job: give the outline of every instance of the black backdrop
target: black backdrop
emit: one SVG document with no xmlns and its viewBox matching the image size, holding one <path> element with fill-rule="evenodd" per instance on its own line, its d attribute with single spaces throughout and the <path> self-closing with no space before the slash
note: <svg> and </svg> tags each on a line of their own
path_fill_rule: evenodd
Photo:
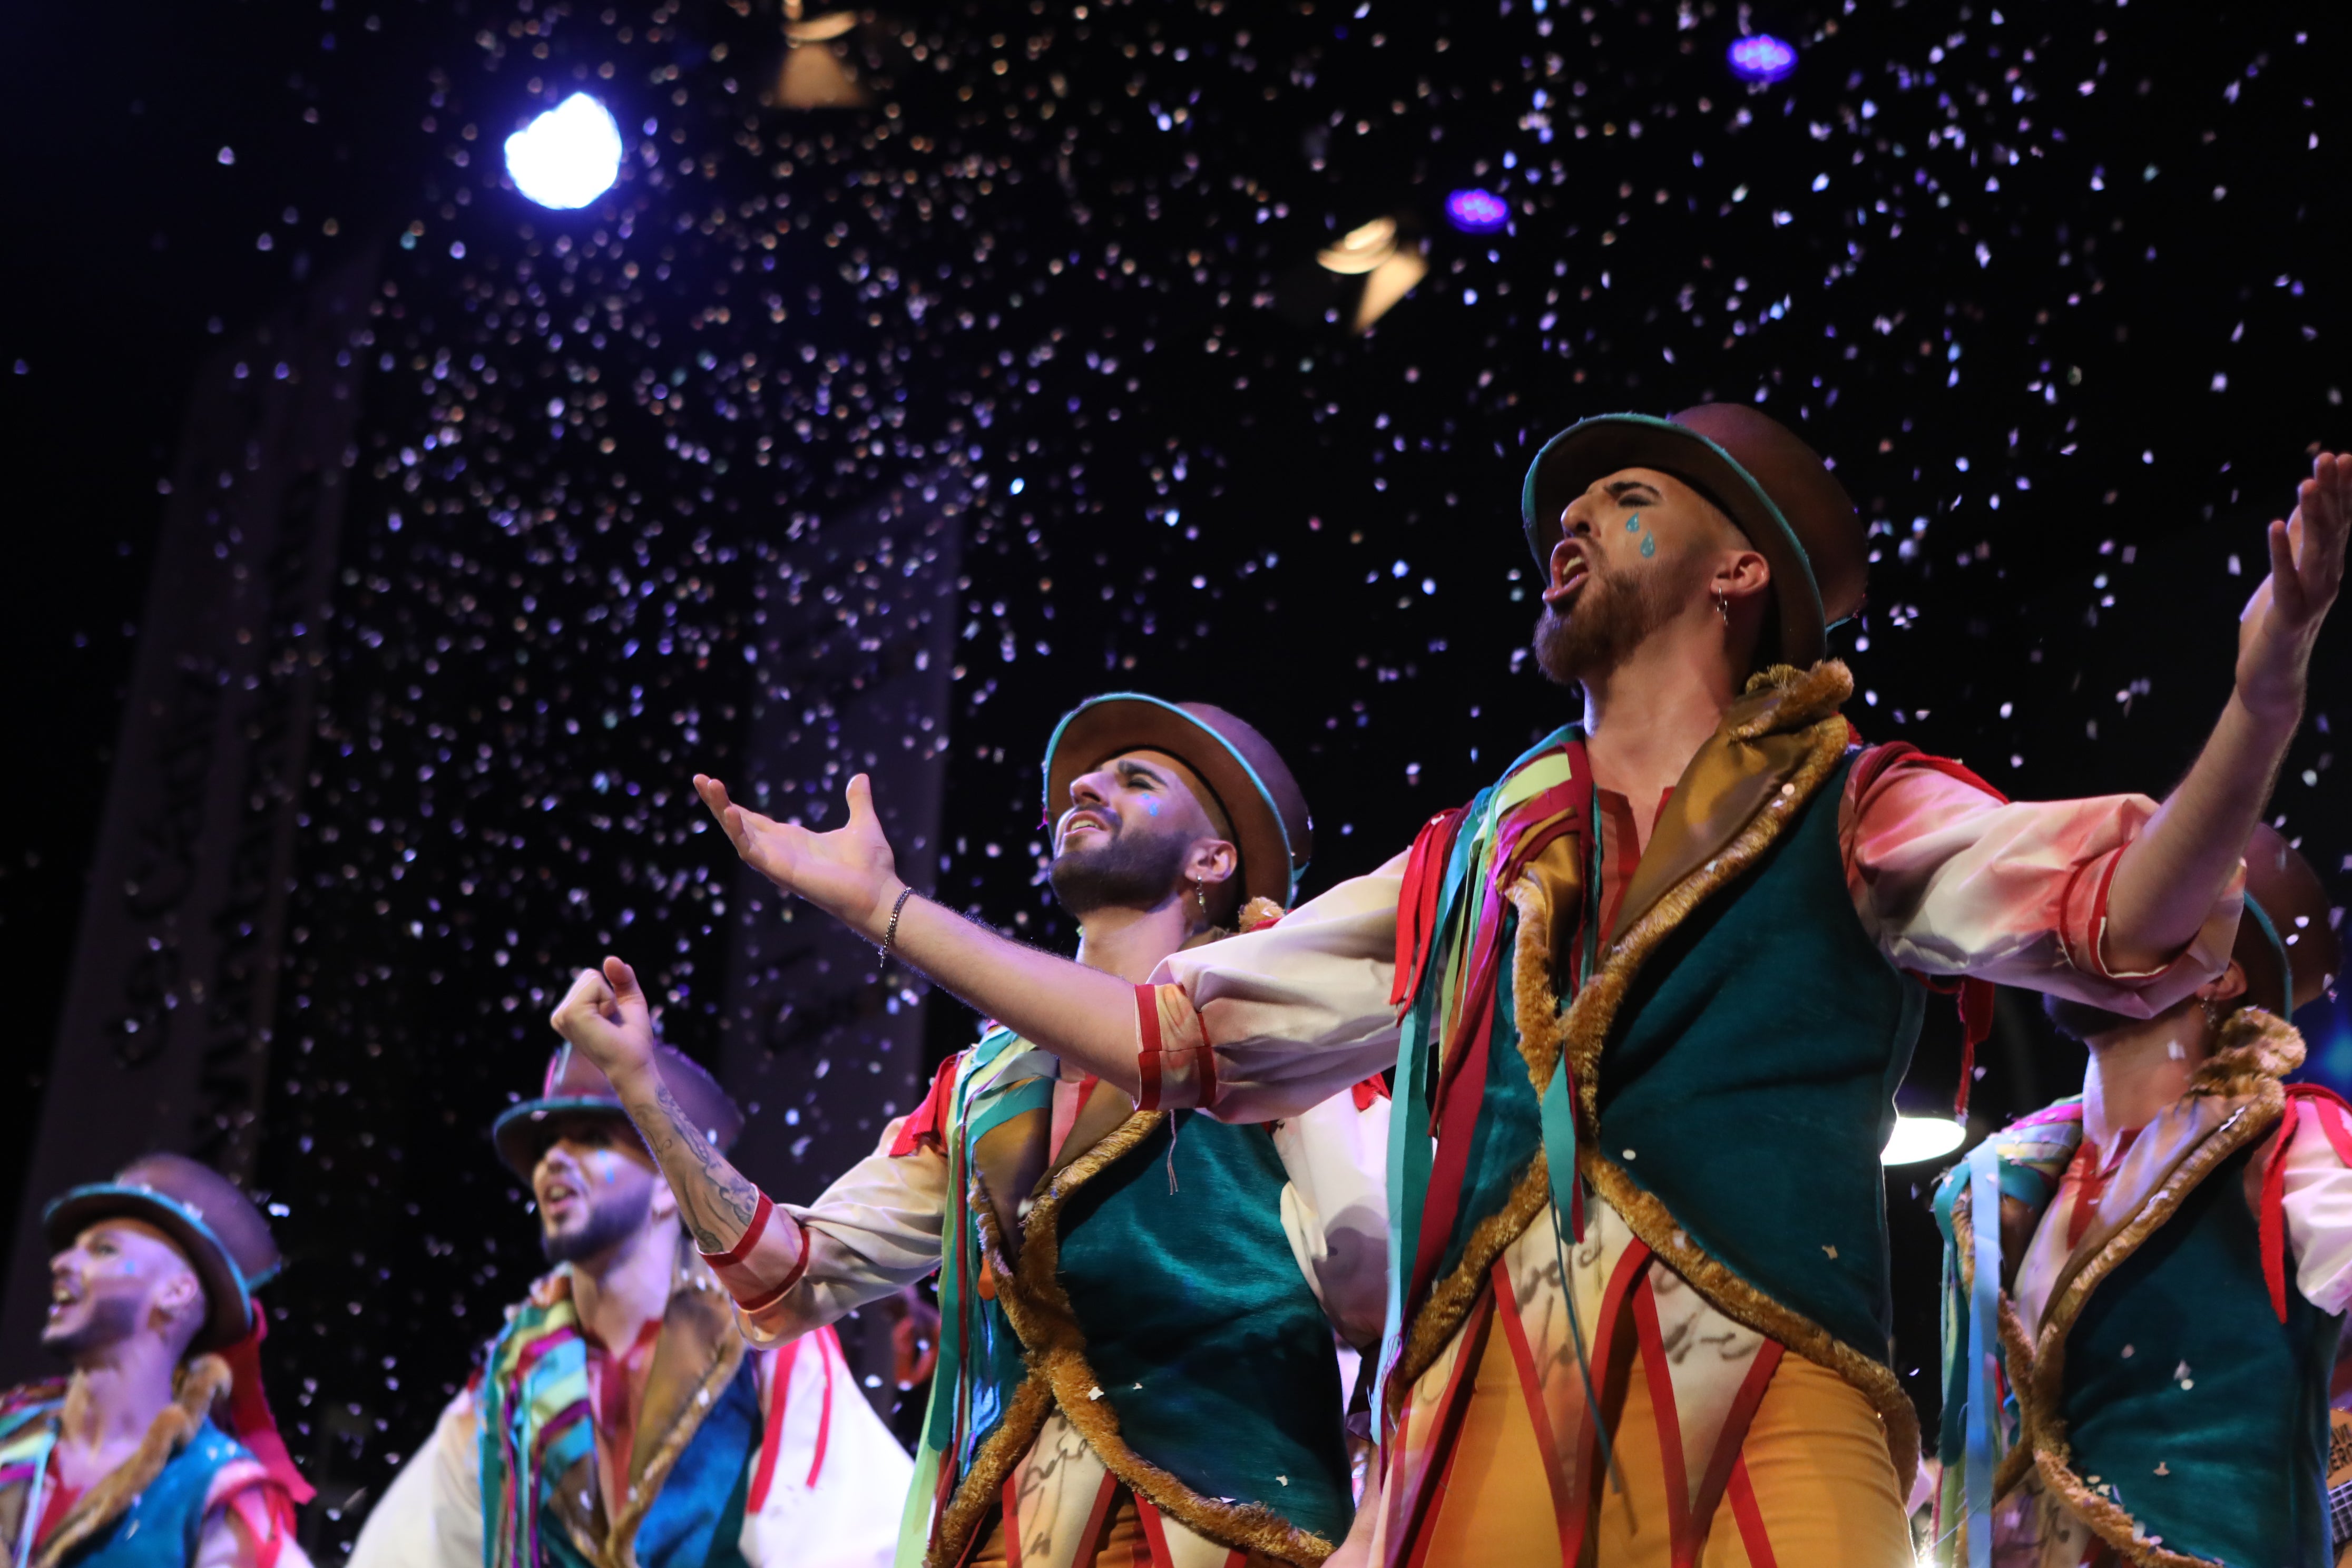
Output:
<svg viewBox="0 0 2352 1568">
<path fill-rule="evenodd" d="M 1532 615 L 1515 495 L 1532 446 L 1581 413 L 1755 400 L 1830 453 L 1878 534 L 1871 610 L 1842 637 L 1865 732 L 1950 752 L 2020 795 L 2165 787 L 2227 691 L 2232 620 L 2311 443 L 2352 441 L 2342 404 L 2344 119 L 2326 84 L 2345 29 L 2328 7 L 1593 5 L 909 5 L 852 35 L 874 108 L 802 115 L 761 105 L 782 41 L 765 4 L 341 4 L 239 8 L 235 40 L 166 17 L 129 43 L 60 15 L 18 19 L 27 110 L 77 130 L 98 167 L 27 174 L 41 226 L 16 295 L 68 303 L 10 324 L 9 430 L 57 527 L 30 531 L 29 564 L 53 584 L 16 628 L 29 710 L 68 787 L 19 820 L 0 896 L 40 1016 L 71 910 L 152 516 L 161 441 L 210 317 L 241 320 L 356 246 L 383 250 L 378 301 L 260 1167 L 289 1252 L 271 1370 L 295 1451 L 341 1490 L 382 1484 L 538 1262 L 528 1220 L 482 1130 L 535 1076 L 561 973 L 610 943 L 651 973 L 674 1041 L 717 1056 L 730 858 L 683 794 L 688 770 L 729 771 L 751 699 L 747 647 L 780 544 L 919 474 L 971 489 L 940 883 L 945 892 L 1041 942 L 1065 937 L 1038 878 L 1037 753 L 1055 715 L 1089 691 L 1127 686 L 1233 706 L 1282 742 L 1318 811 L 1314 889 L 1379 862 L 1569 710 L 1518 657 Z M 522 120 L 579 87 L 611 103 L 630 145 L 625 181 L 581 214 L 547 214 L 506 186 L 498 146 Z M 1430 275 L 1366 338 L 1316 317 L 1314 251 L 1383 214 L 1427 237 Z M 2338 627 L 2274 810 L 2336 886 L 2351 844 L 2325 720 L 2346 698 Z M 1980 1102 L 1994 1116 L 2070 1089 L 2080 1060 L 2049 1040 L 2030 1004 L 2006 1007 Z M 1904 1371 L 1932 1364 L 1932 1233 L 1906 1171 L 1892 1178 Z M 1799 45 L 1791 79 L 1749 89 L 1723 63 L 1743 23 Z M 1510 201 L 1510 230 L 1473 239 L 1444 224 L 1444 193 L 1473 183 Z M 58 79 L 67 61 L 113 58 L 124 74 L 87 104 Z M 1938 1009 L 1916 1077 L 1948 1093 L 1953 1032 Z M 963 1037 L 970 1016 L 933 1000 L 932 1054 Z M 2352 1059 L 2340 1016 L 2314 1042 Z"/>
</svg>

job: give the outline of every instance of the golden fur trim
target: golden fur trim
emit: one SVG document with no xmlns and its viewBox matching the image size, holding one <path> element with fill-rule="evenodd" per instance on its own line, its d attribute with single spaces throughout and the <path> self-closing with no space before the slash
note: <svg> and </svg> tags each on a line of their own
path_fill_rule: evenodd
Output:
<svg viewBox="0 0 2352 1568">
<path fill-rule="evenodd" d="M 1850 669 L 1839 660 L 1828 658 L 1802 671 L 1787 664 L 1773 665 L 1751 676 L 1743 692 L 1743 705 L 1735 705 L 1728 731 L 1731 740 L 1752 741 L 1768 733 L 1808 727 L 1839 712 L 1854 689 Z M 1746 703 L 1769 692 L 1772 697 L 1751 711 L 1742 711 Z"/>
<path fill-rule="evenodd" d="M 1296 1526 L 1265 1505 L 1207 1498 L 1136 1453 L 1122 1437 L 1115 1412 L 1086 1359 L 1086 1337 L 1058 1274 L 1058 1215 L 1076 1190 L 1140 1144 L 1170 1114 L 1164 1111 L 1139 1111 L 1076 1159 L 1045 1178 L 1023 1226 L 1024 1244 L 1018 1263 L 1007 1270 L 997 1247 L 992 1262 L 998 1271 L 997 1298 L 1024 1343 L 1030 1374 L 1023 1388 L 1041 1380 L 1073 1428 L 1119 1480 L 1164 1512 L 1214 1542 L 1309 1568 L 1317 1568 L 1335 1544 Z M 940 1552 L 944 1541 L 936 1539 L 929 1561 L 937 1568 L 955 1561 Z"/>
<path fill-rule="evenodd" d="M 2115 1500 L 2094 1491 L 2074 1471 L 2062 1405 L 2065 1338 L 2095 1288 L 2177 1213 L 2182 1203 L 2221 1163 L 2265 1137 L 2283 1114 L 2285 1096 L 2272 1066 L 2284 1062 L 2287 1070 L 2301 1061 L 2301 1040 L 2288 1026 L 2257 1009 L 2243 1009 L 2224 1026 L 2225 1050 L 2200 1066 L 2189 1093 L 2220 1096 L 2242 1084 L 2246 1101 L 2178 1165 L 2140 1210 L 2084 1263 L 2045 1309 L 2027 1379 L 2013 1382 L 2022 1418 L 2024 1438 L 2030 1439 L 2040 1476 L 2108 1545 L 2139 1568 L 2220 1568 L 2205 1560 L 2168 1551 L 2145 1540 L 2138 1523 Z"/>
<path fill-rule="evenodd" d="M 952 1568 L 968 1555 L 973 1538 L 1001 1500 L 1002 1487 L 1036 1440 L 1052 1408 L 1051 1392 L 1033 1370 L 1017 1388 L 1000 1424 L 981 1447 L 968 1473 L 938 1517 L 925 1555 L 926 1568 Z"/>
<path fill-rule="evenodd" d="M 1804 757 L 1777 794 L 1703 867 L 1664 893 L 1604 954 L 1601 966 L 1563 1012 L 1549 967 L 1551 918 L 1542 900 L 1517 886 L 1509 891 L 1521 918 L 1514 954 L 1514 1004 L 1521 1052 L 1539 1095 L 1564 1052 L 1577 1085 L 1582 1173 L 1643 1242 L 1727 1315 L 1843 1377 L 1865 1396 L 1881 1417 L 1900 1490 L 1908 1490 L 1919 1454 L 1916 1412 L 1890 1368 L 1845 1346 L 1818 1324 L 1770 1299 L 1693 1243 L 1663 1203 L 1595 1152 L 1599 1061 L 1610 1029 L 1636 973 L 1655 947 L 1704 901 L 1746 871 L 1780 836 L 1801 804 L 1812 798 L 1843 757 L 1850 731 L 1839 710 L 1853 686 L 1843 664 L 1826 659 L 1804 671 L 1779 665 L 1752 677 L 1746 694 L 1726 717 L 1724 738 L 1749 743 L 1769 734 L 1801 734 Z M 1494 1260 L 1546 1208 L 1548 1163 L 1539 1149 L 1505 1206 L 1477 1226 L 1458 1267 L 1436 1285 L 1407 1330 L 1401 1385 L 1425 1370 L 1465 1319 Z"/>
<path fill-rule="evenodd" d="M 2016 1311 L 2011 1299 L 2004 1293 L 2000 1297 L 1998 1308 L 1998 1336 L 2002 1346 L 2011 1388 L 2021 1386 L 2032 1378 L 2033 1353 L 2029 1335 Z M 1995 1469 L 1992 1486 L 1992 1498 L 1996 1504 L 2034 1468 L 2033 1456 L 2038 1447 L 2030 1416 L 2021 1427 L 2017 1440 L 2002 1456 Z"/>
<path fill-rule="evenodd" d="M 971 1466 L 935 1520 L 925 1554 L 926 1568 L 953 1568 L 968 1555 L 973 1536 L 999 1501 L 1002 1486 L 1036 1439 L 1052 1407 L 1051 1393 L 1033 1357 L 1026 1357 L 1028 1373 L 1015 1391 L 997 1427 L 982 1444 Z M 967 1207 L 977 1226 L 984 1266 L 996 1281 L 996 1299 L 1005 1305 L 1017 1331 L 1022 1327 L 1005 1294 L 1005 1283 L 1014 1278 L 1014 1267 L 1007 1262 L 995 1205 L 977 1169 L 971 1172 Z"/>
<path fill-rule="evenodd" d="M 680 1297 L 704 1299 L 696 1304 L 706 1310 L 717 1354 L 676 1420 L 649 1458 L 607 1531 L 602 1557 L 616 1568 L 637 1568 L 634 1537 L 670 1473 L 730 1383 L 738 1374 L 746 1353 L 745 1341 L 735 1329 L 731 1301 L 681 1229 L 669 1311 L 675 1310 Z"/>
<path fill-rule="evenodd" d="M 153 1481 L 199 1429 L 216 1399 L 226 1396 L 232 1380 L 229 1367 L 218 1355 L 204 1354 L 182 1367 L 173 1401 L 158 1413 L 132 1455 L 84 1494 L 31 1560 L 32 1568 L 54 1568 L 115 1522 Z"/>
<path fill-rule="evenodd" d="M 2062 1456 L 2036 1449 L 2035 1467 L 2044 1485 L 2055 1493 L 2105 1542 L 2137 1568 L 2228 1568 L 2225 1564 L 2170 1551 L 2145 1540 L 2129 1514 L 2112 1500 L 2089 1489 L 2068 1467 Z"/>
<path fill-rule="evenodd" d="M 2189 1096 L 2235 1098 L 2255 1094 L 2262 1080 L 2279 1080 L 2304 1064 L 2305 1043 L 2291 1024 L 2259 1007 L 2244 1006 L 2231 1015 L 2219 1032 L 2212 1055 L 2197 1067 L 2186 1093 Z"/>
</svg>

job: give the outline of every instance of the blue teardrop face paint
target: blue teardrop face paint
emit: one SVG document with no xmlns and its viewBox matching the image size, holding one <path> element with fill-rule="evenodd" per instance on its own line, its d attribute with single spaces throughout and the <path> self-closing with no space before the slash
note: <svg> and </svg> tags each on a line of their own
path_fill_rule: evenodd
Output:
<svg viewBox="0 0 2352 1568">
<path fill-rule="evenodd" d="M 1645 532 L 1641 540 L 1640 553 L 1645 559 L 1654 556 L 1656 546 L 1654 536 Z"/>
<path fill-rule="evenodd" d="M 1158 800 L 1147 796 L 1143 803 L 1147 815 L 1156 818 L 1160 813 L 1160 806 Z"/>
<path fill-rule="evenodd" d="M 1641 528 L 1641 514 L 1635 512 L 1629 516 L 1625 528 L 1628 532 L 1639 531 Z"/>
</svg>

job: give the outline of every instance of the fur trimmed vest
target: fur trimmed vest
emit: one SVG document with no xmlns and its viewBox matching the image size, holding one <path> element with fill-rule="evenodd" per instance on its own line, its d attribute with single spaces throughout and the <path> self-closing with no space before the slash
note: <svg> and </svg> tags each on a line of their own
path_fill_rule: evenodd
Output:
<svg viewBox="0 0 2352 1568">
<path fill-rule="evenodd" d="M 949 1568 L 966 1558 L 1018 1468 L 1055 1409 L 1116 1479 L 1170 1519 L 1218 1544 L 1304 1566 L 1320 1563 L 1347 1531 L 1353 1512 L 1333 1330 L 1297 1264 L 1280 1218 L 1286 1173 L 1266 1127 L 1223 1124 L 1188 1112 L 1139 1111 L 1126 1096 L 1098 1083 L 1079 1111 L 1056 1165 L 1046 1160 L 1055 1065 L 1009 1032 L 995 1028 L 941 1071 L 949 1099 L 937 1129 L 967 1205 L 949 1213 L 941 1281 L 942 1345 L 900 1560 Z"/>
<path fill-rule="evenodd" d="M 2008 1447 L 1992 1481 L 1998 1498 L 2028 1479 L 2137 1568 L 2327 1568 L 2328 1388 L 2344 1317 L 2323 1312 L 2292 1285 L 2295 1265 L 2282 1232 L 2269 1259 L 2252 1197 L 2265 1149 L 2298 1095 L 2280 1081 L 2303 1062 L 2304 1044 L 2290 1026 L 2256 1008 L 2237 1012 L 2185 1095 L 2136 1136 L 2108 1180 L 2095 1215 L 2071 1246 L 2058 1231 L 2057 1180 L 2011 1181 L 2010 1133 L 2000 1133 L 2003 1251 L 2019 1250 L 2014 1292 L 2001 1299 L 2000 1329 L 2013 1399 L 1997 1419 Z M 1972 1201 L 1963 1165 L 1940 1194 L 1953 1275 L 1965 1291 L 1976 1279 Z M 2031 1498 L 1993 1531 L 2003 1542 L 2046 1522 Z M 2025 1134 L 2065 1123 L 2068 1101 L 2022 1123 Z M 1947 1449 L 1959 1453 L 1957 1416 L 1948 1416 Z M 1952 1383 L 1963 1402 L 1973 1394 L 1964 1379 Z"/>
<path fill-rule="evenodd" d="M 622 1506 L 608 1517 L 596 1467 L 596 1434 L 589 1400 L 586 1349 L 563 1270 L 542 1279 L 490 1347 L 480 1393 L 480 1461 L 488 1568 L 744 1568 L 740 1546 L 751 1458 L 762 1438 L 756 1369 L 736 1328 L 730 1300 L 680 1233 L 677 1280 L 649 1366 Z"/>
<path fill-rule="evenodd" d="M 1392 1257 L 1428 1259 L 1385 1383 L 1391 1407 L 1467 1321 L 1496 1260 L 1552 1202 L 1542 1100 L 1563 1060 L 1571 1090 L 1578 1171 L 1649 1247 L 1727 1315 L 1836 1373 L 1865 1394 L 1885 1420 L 1891 1456 L 1906 1486 L 1917 1452 L 1917 1418 L 1889 1365 L 1891 1314 L 1880 1154 L 1924 1007 L 1922 989 L 1886 962 L 1855 916 L 1836 832 L 1840 793 L 1855 752 L 1840 705 L 1853 689 L 1844 666 L 1828 660 L 1804 672 L 1782 666 L 1758 677 L 1689 764 L 1658 818 L 1611 931 L 1596 933 L 1582 985 L 1571 986 L 1579 955 L 1561 951 L 1589 904 L 1590 781 L 1573 777 L 1580 734 L 1570 726 L 1539 744 L 1465 809 L 1433 822 L 1413 857 L 1433 869 L 1424 892 L 1409 870 L 1401 930 L 1422 910 L 1419 952 L 1399 962 L 1411 1005 L 1399 1063 L 1397 1142 L 1407 1160 L 1391 1167 Z M 1431 1210 L 1428 1165 L 1411 1159 L 1447 1121 L 1437 1097 L 1479 1095 L 1449 1215 Z M 1491 1013 L 1491 1024 L 1461 1036 L 1464 1067 L 1439 1056 L 1437 1034 Z M 1478 990 L 1487 948 L 1501 953 L 1489 1003 Z"/>
<path fill-rule="evenodd" d="M 231 1384 L 228 1367 L 218 1356 L 204 1355 L 186 1364 L 174 1402 L 159 1414 L 132 1457 L 79 1499 L 49 1537 L 34 1547 L 24 1537 L 40 1522 L 36 1484 L 44 1480 L 65 1399 L 66 1384 L 56 1382 L 13 1390 L 0 1404 L 0 1536 L 11 1561 L 37 1568 L 183 1568 L 195 1560 L 214 1479 L 230 1464 L 257 1464 L 247 1449 L 213 1426 L 208 1411 Z"/>
</svg>

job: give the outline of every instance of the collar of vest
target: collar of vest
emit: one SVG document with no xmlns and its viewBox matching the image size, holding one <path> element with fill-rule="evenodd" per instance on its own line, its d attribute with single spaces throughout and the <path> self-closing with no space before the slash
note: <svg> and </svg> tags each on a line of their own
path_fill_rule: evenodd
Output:
<svg viewBox="0 0 2352 1568">
<path fill-rule="evenodd" d="M 598 1568 L 636 1568 L 635 1535 L 674 1468 L 725 1389 L 740 1370 L 747 1350 L 736 1326 L 731 1300 L 680 1232 L 671 1295 L 656 1342 L 625 1477 L 626 1490 L 617 1513 L 607 1522 L 593 1451 L 562 1476 L 543 1479 L 530 1505 L 546 1507 L 557 1517 L 576 1548 Z M 534 1282 L 530 1301 L 543 1316 L 522 1335 L 525 1342 L 562 1330 L 580 1330 L 568 1265 Z"/>
<path fill-rule="evenodd" d="M 229 1367 L 219 1356 L 207 1353 L 191 1360 L 181 1371 L 173 1401 L 158 1413 L 132 1455 L 79 1499 L 54 1532 L 29 1559 L 32 1568 L 53 1568 L 111 1528 L 202 1427 L 215 1399 L 225 1396 L 232 1382 Z M 29 1483 L 8 1488 L 7 1510 L 16 1514 L 9 1538 L 16 1539 L 16 1531 L 37 1527 L 37 1521 L 22 1517 L 33 1491 Z M 38 1419 L 56 1422 L 61 1399 Z"/>
<path fill-rule="evenodd" d="M 2093 1487 L 2074 1469 L 2063 1405 L 2066 1340 L 2095 1289 L 2175 1215 L 2188 1196 L 2230 1157 L 2264 1139 L 2279 1122 L 2286 1101 L 2282 1078 L 2303 1063 L 2305 1044 L 2290 1024 L 2257 1008 L 2242 1008 L 2223 1026 L 2217 1050 L 2194 1072 L 2189 1088 L 2134 1144 L 2159 1135 L 2137 1181 L 2103 1196 L 2101 1218 L 2073 1248 L 2053 1282 L 2039 1324 L 2029 1330 L 2006 1292 L 2001 1300 L 2001 1333 L 2021 1415 L 2021 1436 L 1995 1479 L 1998 1492 L 2014 1485 L 2029 1468 L 2109 1543 L 2132 1542 L 2133 1561 L 2161 1568 L 2202 1568 L 2198 1560 L 2147 1543 L 2139 1527 L 2116 1500 Z"/>
</svg>

